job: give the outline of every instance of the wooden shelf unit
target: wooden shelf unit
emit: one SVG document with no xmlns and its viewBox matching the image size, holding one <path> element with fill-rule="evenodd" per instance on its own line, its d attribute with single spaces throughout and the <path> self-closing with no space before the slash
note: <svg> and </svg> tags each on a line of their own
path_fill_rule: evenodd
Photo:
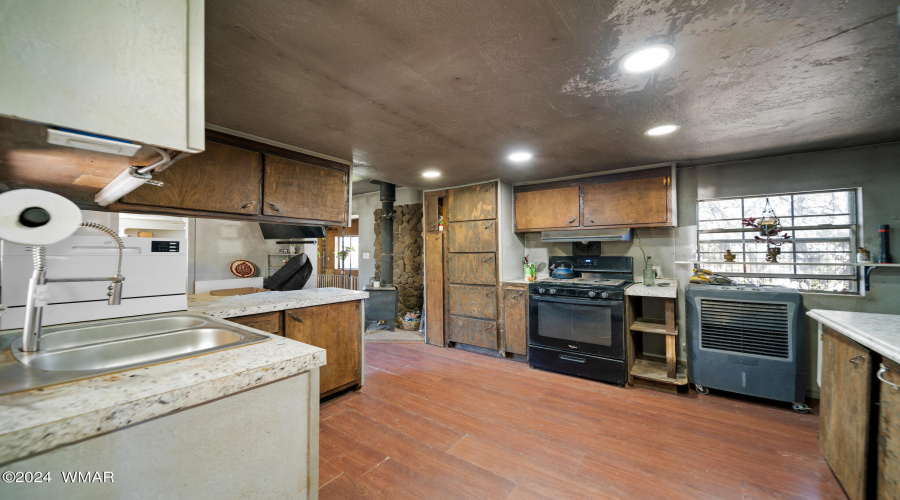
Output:
<svg viewBox="0 0 900 500">
<path fill-rule="evenodd" d="M 628 336 L 629 385 L 645 385 L 670 392 L 677 392 L 679 388 L 688 384 L 686 368 L 677 364 L 677 344 L 678 332 L 675 314 L 676 298 L 627 296 L 626 306 L 627 310 Z M 665 337 L 666 355 L 664 360 L 636 352 L 635 333 L 663 335 Z M 664 300 L 665 319 L 645 318 L 641 316 L 644 300 Z"/>
</svg>

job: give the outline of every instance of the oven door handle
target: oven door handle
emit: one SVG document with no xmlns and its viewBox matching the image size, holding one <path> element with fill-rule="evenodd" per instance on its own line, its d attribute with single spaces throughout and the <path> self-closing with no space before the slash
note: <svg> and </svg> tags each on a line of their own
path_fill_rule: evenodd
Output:
<svg viewBox="0 0 900 500">
<path fill-rule="evenodd" d="M 549 302 L 566 303 L 575 303 L 587 305 L 608 306 L 612 306 L 623 305 L 625 301 L 617 300 L 591 299 L 587 299 L 572 297 L 559 298 L 534 295 L 529 296 L 534 300 Z"/>
</svg>

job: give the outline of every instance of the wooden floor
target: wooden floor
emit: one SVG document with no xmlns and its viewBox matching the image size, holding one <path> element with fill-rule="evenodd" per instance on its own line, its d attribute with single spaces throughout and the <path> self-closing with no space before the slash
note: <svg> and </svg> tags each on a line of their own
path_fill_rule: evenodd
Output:
<svg viewBox="0 0 900 500">
<path fill-rule="evenodd" d="M 846 498 L 818 450 L 817 441 L 818 417 L 814 414 L 798 415 L 787 405 L 768 404 L 720 396 L 691 394 L 675 396 L 637 388 L 623 388 L 532 369 L 524 364 L 456 350 L 416 344 L 366 344 L 366 385 L 361 389 L 322 404 L 320 438 L 320 499 L 380 498 L 577 499 L 594 498 L 670 499 L 754 498 Z"/>
</svg>

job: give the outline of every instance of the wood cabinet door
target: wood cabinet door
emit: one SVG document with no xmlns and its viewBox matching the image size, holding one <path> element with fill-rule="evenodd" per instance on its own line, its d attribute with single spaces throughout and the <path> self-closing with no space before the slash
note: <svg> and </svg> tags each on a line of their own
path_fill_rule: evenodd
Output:
<svg viewBox="0 0 900 500">
<path fill-rule="evenodd" d="M 820 418 L 819 439 L 821 451 L 850 499 L 859 500 L 865 498 L 866 486 L 872 371 L 871 352 L 848 338 L 826 327 L 824 333 L 822 383 L 820 397 Z"/>
<path fill-rule="evenodd" d="M 451 341 L 496 350 L 498 349 L 497 321 L 470 318 L 450 315 L 449 314 L 447 323 L 448 335 L 448 340 Z"/>
<path fill-rule="evenodd" d="M 497 288 L 494 286 L 481 286 L 459 285 L 448 285 L 448 313 L 450 314 L 485 319 L 498 319 L 497 308 Z"/>
<path fill-rule="evenodd" d="M 522 192 L 515 193 L 515 229 L 519 231 L 576 227 L 580 225 L 580 206 L 579 187 L 571 187 Z"/>
<path fill-rule="evenodd" d="M 154 175 L 154 179 L 163 182 L 163 186 L 144 185 L 123 197 L 121 203 L 201 211 L 256 215 L 260 214 L 260 184 L 261 180 L 260 153 L 213 142 L 207 142 L 205 151 L 181 160 L 162 172 Z"/>
<path fill-rule="evenodd" d="M 443 233 L 425 234 L 424 261 L 425 283 L 425 320 L 427 343 L 434 345 L 445 346 L 443 322 L 444 318 L 444 279 L 443 256 Z"/>
<path fill-rule="evenodd" d="M 287 310 L 285 312 L 285 337 L 319 347 L 326 350 L 327 364 L 320 368 L 320 394 L 325 394 L 337 388 L 344 386 L 360 379 L 360 340 L 361 334 L 360 301 L 351 301 Z"/>
<path fill-rule="evenodd" d="M 449 254 L 447 258 L 447 282 L 457 284 L 489 285 L 496 284 L 497 277 L 496 258 L 495 254 L 491 253 L 468 253 L 466 254 Z"/>
<path fill-rule="evenodd" d="M 497 241 L 496 220 L 480 221 L 456 222 L 447 224 L 445 231 L 448 235 L 448 252 L 497 252 Z"/>
<path fill-rule="evenodd" d="M 885 373 L 880 373 L 880 404 L 878 430 L 877 498 L 886 500 L 900 498 L 900 390 L 895 386 L 900 384 L 900 364 L 884 358 L 883 363 L 886 369 Z"/>
<path fill-rule="evenodd" d="M 448 218 L 450 222 L 493 219 L 497 218 L 497 191 L 495 181 L 476 185 L 457 188 L 449 190 L 448 201 Z"/>
<path fill-rule="evenodd" d="M 281 323 L 282 324 L 282 311 L 275 311 L 266 313 L 242 316 L 227 318 L 227 320 L 246 326 L 277 335 L 283 335 Z"/>
<path fill-rule="evenodd" d="M 271 155 L 266 155 L 264 160 L 265 164 L 265 173 L 263 195 L 264 202 L 263 215 L 280 216 L 306 220 L 313 222 L 345 224 L 348 216 L 348 173 L 336 169 L 324 167 Z"/>
<path fill-rule="evenodd" d="M 670 189 L 669 176 L 630 179 L 582 186 L 583 200 L 583 226 L 624 226 L 662 224 L 669 222 L 671 210 L 669 193 Z"/>
<path fill-rule="evenodd" d="M 528 311 L 528 298 L 527 287 L 521 286 L 504 286 L 502 290 L 502 321 L 501 326 L 505 352 L 523 355 L 527 355 L 528 340 L 527 335 Z"/>
</svg>

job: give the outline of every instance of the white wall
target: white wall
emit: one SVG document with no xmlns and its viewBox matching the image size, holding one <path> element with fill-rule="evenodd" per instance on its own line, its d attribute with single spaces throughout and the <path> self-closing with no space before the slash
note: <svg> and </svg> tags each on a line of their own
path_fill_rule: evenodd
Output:
<svg viewBox="0 0 900 500">
<path fill-rule="evenodd" d="M 277 245 L 274 240 L 265 240 L 257 222 L 234 221 L 196 218 L 192 220 L 189 241 L 190 255 L 189 268 L 193 275 L 188 291 L 193 293 L 193 282 L 198 281 L 230 279 L 236 278 L 229 270 L 230 263 L 238 259 L 245 259 L 255 264 L 257 268 L 256 276 L 264 276 L 266 264 L 267 254 L 278 254 L 279 248 L 287 248 L 287 245 Z M 303 251 L 307 253 L 314 266 L 313 276 L 318 273 L 315 244 L 305 245 Z M 304 288 L 314 287 L 315 281 L 312 277 Z"/>
<path fill-rule="evenodd" d="M 862 187 L 862 211 L 864 220 L 862 245 L 871 250 L 878 250 L 877 227 L 880 223 L 892 225 L 891 244 L 895 263 L 900 259 L 900 173 L 896 160 L 900 155 L 900 142 L 881 145 L 802 154 L 678 169 L 677 174 L 679 227 L 667 229 L 637 229 L 635 235 L 640 237 L 645 251 L 661 267 L 663 277 L 676 277 L 679 281 L 679 358 L 685 359 L 685 332 L 684 285 L 688 283 L 692 272 L 691 265 L 676 265 L 674 261 L 688 259 L 691 247 L 697 243 L 696 203 L 698 199 L 846 188 Z M 900 314 L 900 268 L 879 268 L 871 273 L 871 289 L 865 296 L 803 293 L 805 309 L 826 309 L 876 313 Z M 571 244 L 541 244 L 539 234 L 530 234 L 521 238 L 533 261 L 546 262 L 548 255 L 570 255 Z M 807 319 L 806 326 L 808 369 L 808 392 L 817 398 L 819 390 L 815 380 L 817 351 L 816 322 Z M 636 237 L 633 242 L 604 242 L 601 246 L 602 255 L 625 255 L 634 257 L 636 273 L 640 273 L 641 254 Z M 645 341 L 645 352 L 662 353 L 662 345 Z M 546 273 L 546 266 L 539 266 L 539 271 Z"/>
<path fill-rule="evenodd" d="M 379 192 L 374 192 L 353 196 L 352 207 L 352 215 L 359 215 L 359 244 L 360 248 L 359 273 L 359 288 L 362 289 L 375 274 L 375 262 L 374 257 L 375 253 L 374 210 L 381 208 L 380 196 Z M 419 203 L 423 203 L 423 192 L 418 190 L 400 187 L 396 189 L 396 198 L 395 205 L 403 205 Z M 368 252 L 368 259 L 363 257 Z"/>
</svg>

